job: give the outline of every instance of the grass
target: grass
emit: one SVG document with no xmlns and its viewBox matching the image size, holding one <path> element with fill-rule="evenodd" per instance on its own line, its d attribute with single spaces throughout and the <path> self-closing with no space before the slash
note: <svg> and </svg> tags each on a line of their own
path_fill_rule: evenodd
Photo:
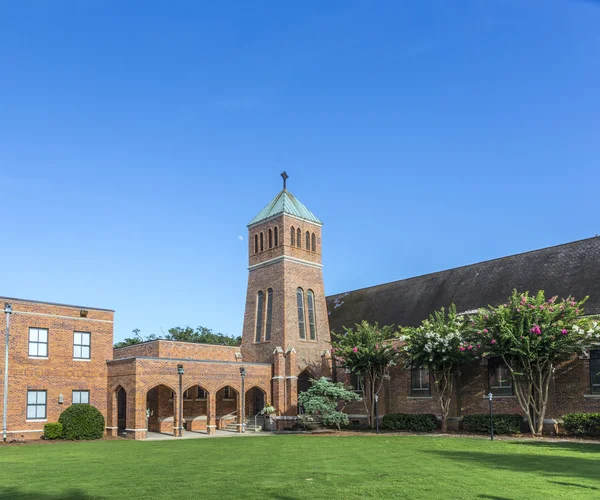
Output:
<svg viewBox="0 0 600 500">
<path fill-rule="evenodd" d="M 403 436 L 313 436 L 290 435 L 283 436 L 151 442 L 137 442 L 124 440 L 0 447 L 0 499 L 74 500 L 96 498 L 170 498 L 183 499 L 192 498 L 331 499 L 335 498 L 456 499 L 580 499 L 600 498 L 600 445 L 561 442 L 489 441 L 481 439 Z"/>
</svg>

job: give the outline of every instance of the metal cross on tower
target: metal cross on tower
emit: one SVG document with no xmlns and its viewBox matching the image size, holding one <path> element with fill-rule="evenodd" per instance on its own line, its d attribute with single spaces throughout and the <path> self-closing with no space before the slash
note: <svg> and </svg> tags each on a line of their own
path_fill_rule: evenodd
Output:
<svg viewBox="0 0 600 500">
<path fill-rule="evenodd" d="M 284 172 L 280 174 L 283 179 L 283 188 L 285 191 L 286 187 L 286 182 L 289 177 L 287 173 L 284 170 Z"/>
</svg>

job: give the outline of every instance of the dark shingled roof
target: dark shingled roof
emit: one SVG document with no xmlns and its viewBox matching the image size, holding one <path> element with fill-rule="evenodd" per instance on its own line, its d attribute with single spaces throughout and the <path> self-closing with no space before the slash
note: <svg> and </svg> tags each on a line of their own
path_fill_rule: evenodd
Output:
<svg viewBox="0 0 600 500">
<path fill-rule="evenodd" d="M 327 297 L 330 328 L 335 332 L 342 332 L 342 326 L 350 327 L 363 320 L 384 325 L 392 324 L 410 326 L 417 325 L 432 312 L 442 307 L 455 303 L 458 311 L 463 312 L 487 306 L 503 303 L 513 290 L 536 292 L 543 289 L 548 297 L 555 295 L 562 297 L 571 295 L 578 299 L 590 295 L 585 307 L 586 314 L 600 314 L 600 236 L 583 240 L 479 263 L 339 294 Z"/>
</svg>

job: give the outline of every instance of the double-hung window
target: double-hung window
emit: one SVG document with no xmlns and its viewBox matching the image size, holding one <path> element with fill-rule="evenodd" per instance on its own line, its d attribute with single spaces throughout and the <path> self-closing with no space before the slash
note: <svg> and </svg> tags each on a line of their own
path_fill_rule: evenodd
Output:
<svg viewBox="0 0 600 500">
<path fill-rule="evenodd" d="M 27 405 L 26 416 L 27 420 L 45 420 L 47 417 L 46 409 L 47 401 L 47 391 L 43 390 L 27 390 Z"/>
<path fill-rule="evenodd" d="M 431 396 L 430 387 L 430 377 L 429 370 L 422 368 L 416 367 L 411 368 L 411 396 L 416 397 L 427 397 Z"/>
<path fill-rule="evenodd" d="M 590 353 L 590 376 L 591 394 L 600 394 L 600 350 L 592 350 Z"/>
<path fill-rule="evenodd" d="M 91 334 L 88 332 L 74 332 L 73 355 L 73 359 L 90 359 Z"/>
<path fill-rule="evenodd" d="M 495 396 L 509 396 L 513 395 L 513 390 L 512 377 L 509 368 L 503 363 L 501 358 L 497 357 L 493 357 L 488 360 L 488 371 L 489 391 Z"/>
<path fill-rule="evenodd" d="M 38 328 L 29 328 L 29 338 L 28 353 L 29 357 L 35 357 L 46 358 L 48 355 L 48 329 Z"/>
</svg>

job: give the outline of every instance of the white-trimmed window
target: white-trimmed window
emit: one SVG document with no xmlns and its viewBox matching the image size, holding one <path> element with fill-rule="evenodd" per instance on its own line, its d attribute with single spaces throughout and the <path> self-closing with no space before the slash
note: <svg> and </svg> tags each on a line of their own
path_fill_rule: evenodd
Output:
<svg viewBox="0 0 600 500">
<path fill-rule="evenodd" d="M 512 378 L 509 367 L 503 363 L 501 358 L 497 357 L 493 357 L 488 359 L 488 379 L 489 391 L 495 396 L 509 396 L 513 395 L 513 389 Z"/>
<path fill-rule="evenodd" d="M 264 303 L 264 292 L 260 290 L 257 294 L 257 304 L 256 321 L 255 342 L 261 342 L 262 340 L 263 319 Z"/>
<path fill-rule="evenodd" d="M 265 341 L 270 341 L 271 339 L 272 316 L 273 304 L 273 289 L 269 288 L 267 291 L 266 319 L 265 332 Z"/>
<path fill-rule="evenodd" d="M 231 387 L 229 386 L 224 387 L 223 398 L 225 400 L 233 400 L 234 398 L 233 391 Z"/>
<path fill-rule="evenodd" d="M 591 394 L 600 394 L 600 350 L 592 350 L 590 353 L 590 364 L 589 362 L 590 370 L 590 376 Z"/>
<path fill-rule="evenodd" d="M 47 401 L 47 390 L 27 390 L 27 405 L 26 416 L 27 420 L 45 420 L 47 417 L 46 409 Z"/>
<path fill-rule="evenodd" d="M 411 370 L 411 395 L 414 397 L 427 397 L 431 396 L 430 387 L 430 375 L 429 370 L 423 368 L 413 367 Z"/>
<path fill-rule="evenodd" d="M 73 390 L 72 393 L 72 404 L 90 404 L 90 391 L 88 390 Z"/>
<path fill-rule="evenodd" d="M 309 321 L 309 332 L 310 340 L 316 340 L 316 331 L 315 308 L 315 303 L 314 294 L 312 290 L 308 290 L 307 295 L 308 323 Z"/>
<path fill-rule="evenodd" d="M 48 329 L 38 328 L 29 328 L 29 338 L 28 353 L 29 357 L 40 357 L 44 358 L 48 356 Z"/>
<path fill-rule="evenodd" d="M 306 340 L 305 320 L 304 303 L 304 292 L 301 288 L 297 288 L 297 307 L 298 313 L 299 335 L 300 339 Z"/>
<path fill-rule="evenodd" d="M 197 399 L 200 400 L 205 400 L 207 399 L 207 395 L 206 391 L 202 388 L 198 386 L 197 389 Z"/>
<path fill-rule="evenodd" d="M 74 332 L 73 357 L 75 359 L 90 359 L 90 355 L 91 335 L 89 332 Z"/>
<path fill-rule="evenodd" d="M 191 400 L 192 398 L 192 389 L 186 389 L 188 390 L 184 391 L 183 398 L 185 400 Z"/>
</svg>

